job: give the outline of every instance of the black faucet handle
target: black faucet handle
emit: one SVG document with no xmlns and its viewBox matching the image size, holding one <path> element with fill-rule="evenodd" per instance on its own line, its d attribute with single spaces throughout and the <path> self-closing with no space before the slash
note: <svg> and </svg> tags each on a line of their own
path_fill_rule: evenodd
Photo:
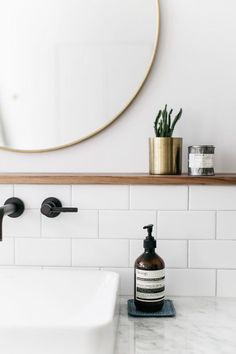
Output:
<svg viewBox="0 0 236 354">
<path fill-rule="evenodd" d="M 72 207 L 62 207 L 62 204 L 59 199 L 52 197 L 51 197 L 44 200 L 41 206 L 41 213 L 46 216 L 50 218 L 53 218 L 58 216 L 62 212 L 78 212 L 78 208 Z"/>
<path fill-rule="evenodd" d="M 57 212 L 61 213 L 61 212 L 65 213 L 69 213 L 78 212 L 78 208 L 74 207 L 54 207 L 53 210 L 55 212 Z"/>
</svg>

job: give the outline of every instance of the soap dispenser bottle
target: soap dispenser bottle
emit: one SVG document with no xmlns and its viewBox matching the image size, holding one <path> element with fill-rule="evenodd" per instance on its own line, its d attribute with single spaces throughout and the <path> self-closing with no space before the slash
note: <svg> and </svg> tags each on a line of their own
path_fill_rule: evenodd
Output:
<svg viewBox="0 0 236 354">
<path fill-rule="evenodd" d="M 155 250 L 156 246 L 156 239 L 152 236 L 153 226 L 151 223 L 150 225 L 144 226 L 143 229 L 147 229 L 148 234 L 143 243 L 144 253 L 135 261 L 134 288 L 134 300 L 136 308 L 141 311 L 146 312 L 152 312 L 161 310 L 164 304 L 165 288 L 165 264 L 163 260 L 160 256 L 156 254 Z"/>
</svg>

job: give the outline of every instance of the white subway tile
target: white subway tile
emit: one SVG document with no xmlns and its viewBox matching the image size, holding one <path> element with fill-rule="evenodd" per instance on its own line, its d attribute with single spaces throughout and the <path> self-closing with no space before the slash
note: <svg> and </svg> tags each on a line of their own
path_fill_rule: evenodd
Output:
<svg viewBox="0 0 236 354">
<path fill-rule="evenodd" d="M 42 203 L 45 199 L 49 197 L 53 197 L 58 198 L 61 202 L 63 206 L 70 206 L 71 202 L 71 187 L 68 185 L 15 185 L 15 196 L 23 200 L 26 208 L 40 208 Z"/>
<path fill-rule="evenodd" d="M 40 237 L 40 211 L 38 210 L 32 210 L 26 209 L 22 215 L 20 217 L 16 218 L 5 217 L 3 223 L 3 238 L 4 236 L 15 237 Z"/>
<path fill-rule="evenodd" d="M 174 211 L 170 212 L 158 212 L 158 229 L 157 233 L 159 238 L 174 239 L 211 239 L 215 238 L 215 212 L 209 211 Z"/>
<path fill-rule="evenodd" d="M 130 245 L 129 250 L 130 254 L 129 255 L 129 266 L 134 267 L 134 264 L 137 258 L 144 252 L 143 245 L 143 240 L 132 240 L 131 242 L 130 240 Z"/>
<path fill-rule="evenodd" d="M 236 211 L 218 211 L 217 214 L 217 238 L 222 239 L 236 239 Z"/>
<path fill-rule="evenodd" d="M 129 209 L 129 186 L 113 185 L 77 185 L 72 187 L 72 204 L 77 206 L 81 209 Z"/>
<path fill-rule="evenodd" d="M 217 273 L 217 296 L 226 297 L 236 297 L 236 270 L 218 270 Z"/>
<path fill-rule="evenodd" d="M 187 268 L 187 241 L 169 241 L 157 240 L 157 254 L 164 260 L 166 268 L 173 268 L 171 267 L 182 268 Z M 139 240 L 131 240 L 130 243 L 130 267 L 134 266 L 135 260 L 144 252 L 143 247 L 143 241 Z"/>
<path fill-rule="evenodd" d="M 215 270 L 190 269 L 167 269 L 166 272 L 166 295 L 169 296 L 215 296 Z"/>
<path fill-rule="evenodd" d="M 236 210 L 236 186 L 190 186 L 189 203 L 190 209 L 199 210 L 220 210 L 218 209 L 227 210 Z"/>
<path fill-rule="evenodd" d="M 190 267 L 197 268 L 236 268 L 236 256 L 235 258 L 236 250 L 236 241 L 219 241 L 213 240 L 215 241 L 190 241 L 189 258 L 190 263 Z"/>
<path fill-rule="evenodd" d="M 112 271 L 118 273 L 120 276 L 120 295 L 125 296 L 129 295 L 133 297 L 134 293 L 134 269 L 132 268 L 102 268 L 102 270 L 108 271 Z"/>
<path fill-rule="evenodd" d="M 86 266 L 93 267 L 128 267 L 128 240 L 118 240 L 84 239 L 85 240 L 77 239 L 72 239 L 72 265 L 86 267 Z"/>
<path fill-rule="evenodd" d="M 131 209 L 148 209 L 171 210 L 186 210 L 188 202 L 188 186 L 164 186 L 131 186 L 130 193 L 131 200 L 130 201 Z"/>
<path fill-rule="evenodd" d="M 0 202 L 1 206 L 4 204 L 6 200 L 12 197 L 13 197 L 13 185 L 7 185 L 1 184 L 0 187 Z"/>
<path fill-rule="evenodd" d="M 69 266 L 71 263 L 71 240 L 67 239 L 44 239 L 40 238 L 38 239 L 20 238 L 16 238 L 15 241 L 15 261 L 16 265 L 55 266 Z"/>
<path fill-rule="evenodd" d="M 98 211 L 89 211 L 79 210 L 78 213 L 62 213 L 55 218 L 49 218 L 42 215 L 42 233 L 43 237 L 60 237 L 64 238 L 69 237 L 84 237 L 93 238 L 98 237 Z"/>
<path fill-rule="evenodd" d="M 129 186 L 118 186 L 84 185 L 72 187 L 72 203 L 71 199 L 71 185 L 15 185 L 15 192 L 12 185 L 0 185 L 0 200 L 2 204 L 13 195 L 22 199 L 27 207 L 24 214 L 16 219 L 5 217 L 3 227 L 3 241 L 0 245 L 0 267 L 64 267 L 71 269 L 71 264 L 75 267 L 90 269 L 101 268 L 119 273 L 121 277 L 121 295 L 133 295 L 134 270 L 133 265 L 135 260 L 143 251 L 143 239 L 146 235 L 146 231 L 142 229 L 144 225 L 151 223 L 156 224 L 156 210 L 160 210 L 158 214 L 158 229 L 157 252 L 166 262 L 166 296 L 215 296 L 216 270 L 208 268 L 218 268 L 217 296 L 236 296 L 236 186 L 190 186 L 189 206 L 192 211 L 187 211 L 188 203 L 188 186 L 131 186 L 131 210 L 124 210 L 129 208 Z M 79 206 L 79 213 L 63 214 L 56 218 L 52 219 L 41 216 L 39 209 L 44 199 L 51 196 L 58 197 L 64 206 Z M 189 264 L 191 268 L 187 270 L 187 239 L 189 239 Z M 213 210 L 217 210 L 217 231 L 215 227 L 215 214 Z M 218 240 L 214 240 L 216 230 Z M 44 238 L 40 238 L 42 223 L 42 234 Z"/>
<path fill-rule="evenodd" d="M 13 265 L 14 263 L 14 239 L 10 238 L 7 239 L 5 238 L 4 237 L 2 242 L 0 242 L 0 265 Z"/>
<path fill-rule="evenodd" d="M 143 230 L 143 226 L 149 224 L 156 224 L 156 211 L 99 211 L 99 236 L 105 238 L 143 238 L 146 232 Z M 154 234 L 155 236 L 155 229 Z"/>
</svg>

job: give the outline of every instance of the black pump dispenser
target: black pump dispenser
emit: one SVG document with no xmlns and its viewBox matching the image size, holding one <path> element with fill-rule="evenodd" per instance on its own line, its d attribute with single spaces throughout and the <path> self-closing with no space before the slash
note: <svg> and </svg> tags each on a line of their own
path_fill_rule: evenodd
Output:
<svg viewBox="0 0 236 354">
<path fill-rule="evenodd" d="M 152 236 L 153 228 L 153 224 L 151 224 L 144 226 L 143 229 L 147 229 L 148 233 L 148 235 L 143 242 L 143 245 L 144 249 L 155 249 L 156 247 L 156 241 L 154 237 Z"/>
</svg>

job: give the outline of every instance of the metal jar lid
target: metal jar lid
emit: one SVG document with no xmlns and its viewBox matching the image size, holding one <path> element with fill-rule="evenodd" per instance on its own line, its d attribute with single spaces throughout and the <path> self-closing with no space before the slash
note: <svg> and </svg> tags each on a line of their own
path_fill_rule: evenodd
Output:
<svg viewBox="0 0 236 354">
<path fill-rule="evenodd" d="M 189 153 L 193 153 L 208 154 L 206 153 L 210 154 L 213 154 L 215 150 L 215 147 L 212 145 L 191 145 L 193 146 L 189 146 L 188 149 Z"/>
</svg>

